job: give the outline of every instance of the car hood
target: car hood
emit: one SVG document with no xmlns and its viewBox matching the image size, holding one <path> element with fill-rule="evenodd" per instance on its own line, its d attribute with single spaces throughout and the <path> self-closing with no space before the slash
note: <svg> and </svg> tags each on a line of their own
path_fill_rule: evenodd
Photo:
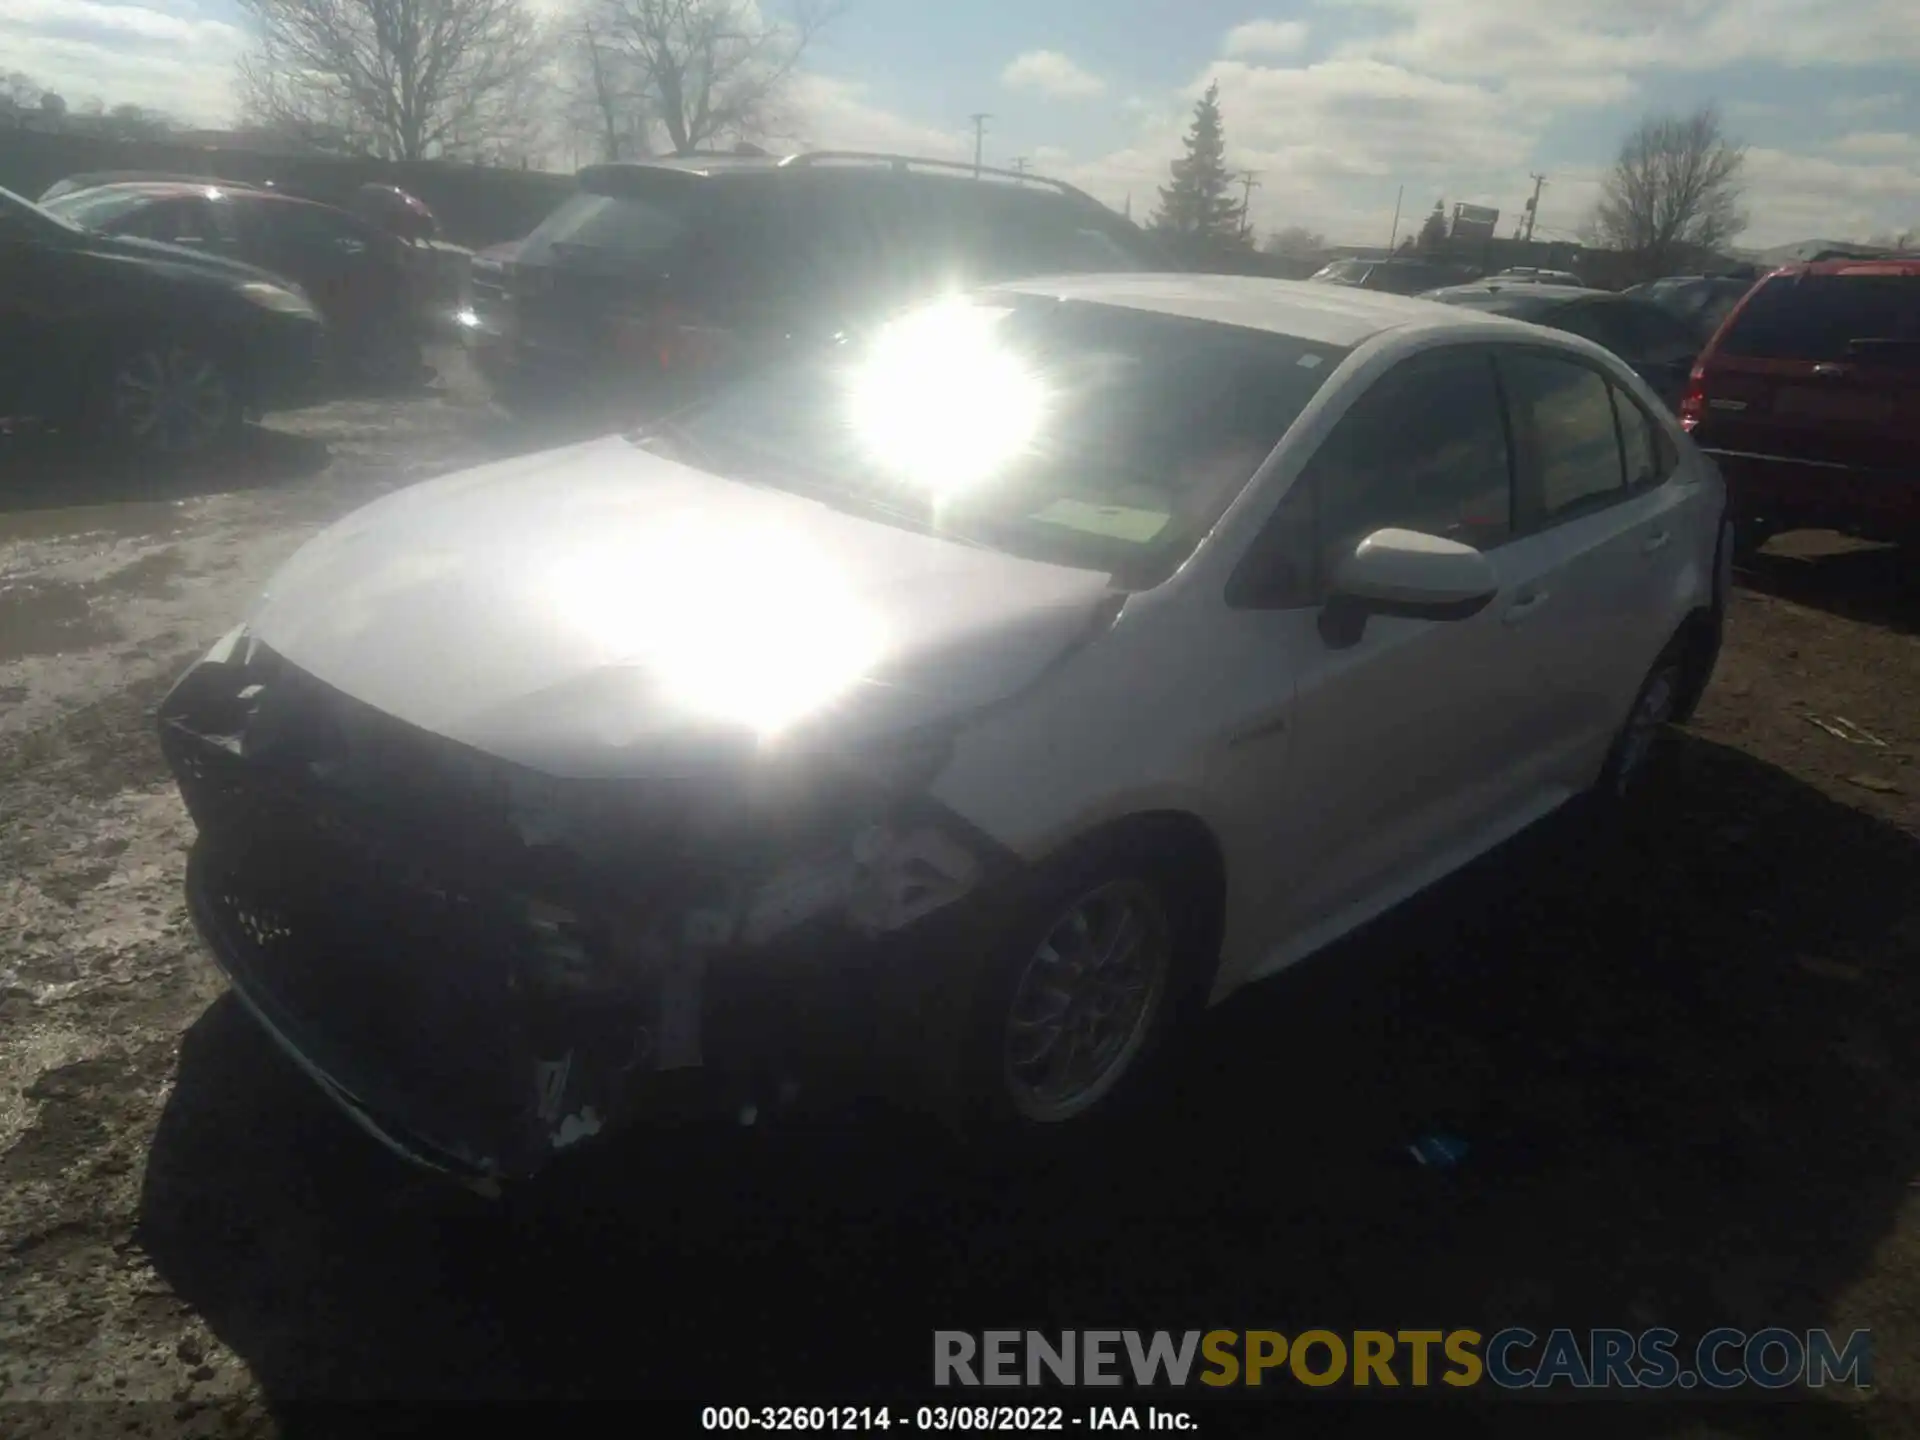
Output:
<svg viewBox="0 0 1920 1440">
<path fill-rule="evenodd" d="M 948 721 L 1020 691 L 1117 613 L 1119 595 L 1099 573 L 1025 560 L 874 520 L 788 492 L 720 477 L 649 452 L 618 436 L 477 468 L 399 491 L 351 515 L 305 545 L 271 581 L 246 621 L 251 637 L 333 688 L 417 727 L 555 775 L 581 777 L 655 773 L 668 758 L 700 752 L 710 740 L 808 739 L 846 747 Z"/>
<path fill-rule="evenodd" d="M 210 254 L 188 247 L 136 237 L 95 232 L 89 238 L 89 248 L 99 253 L 130 259 L 210 281 L 236 285 L 251 282 L 264 282 L 285 287 L 287 282 L 269 271 L 236 260 Z"/>
</svg>

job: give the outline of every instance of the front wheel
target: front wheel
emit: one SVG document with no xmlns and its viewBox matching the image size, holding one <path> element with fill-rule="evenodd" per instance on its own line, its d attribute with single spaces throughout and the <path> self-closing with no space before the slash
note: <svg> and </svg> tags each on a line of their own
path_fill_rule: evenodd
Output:
<svg viewBox="0 0 1920 1440">
<path fill-rule="evenodd" d="M 209 349 L 187 340 L 164 336 L 130 343 L 113 350 L 103 366 L 94 400 L 96 426 L 115 445 L 143 454 L 174 459 L 203 455 L 232 438 L 244 421 L 245 405 L 225 360 Z"/>
<path fill-rule="evenodd" d="M 1051 1144 L 1064 1135 L 1078 1135 L 1119 1109 L 1138 1085 L 1166 1034 L 1193 998 L 1197 939 L 1205 932 L 1188 897 L 1194 890 L 1175 857 L 1121 837 L 1056 866 L 1008 916 L 982 975 L 960 1057 L 959 1129 L 969 1138 L 1026 1146 Z"/>
</svg>

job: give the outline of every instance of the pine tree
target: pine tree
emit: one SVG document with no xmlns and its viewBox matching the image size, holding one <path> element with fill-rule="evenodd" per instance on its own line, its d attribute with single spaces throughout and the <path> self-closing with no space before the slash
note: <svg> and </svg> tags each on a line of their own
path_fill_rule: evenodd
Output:
<svg viewBox="0 0 1920 1440">
<path fill-rule="evenodd" d="M 1448 237 L 1448 223 L 1443 200 L 1436 200 L 1435 206 L 1423 222 L 1418 238 L 1418 247 L 1424 251 L 1432 251 L 1443 247 Z"/>
<path fill-rule="evenodd" d="M 1171 184 L 1159 188 L 1160 204 L 1152 223 L 1153 229 L 1186 247 L 1205 248 L 1241 245 L 1240 208 L 1231 195 L 1232 182 L 1225 165 L 1224 132 L 1216 82 L 1196 105 L 1193 123 L 1185 140 L 1185 155 L 1171 164 Z"/>
</svg>

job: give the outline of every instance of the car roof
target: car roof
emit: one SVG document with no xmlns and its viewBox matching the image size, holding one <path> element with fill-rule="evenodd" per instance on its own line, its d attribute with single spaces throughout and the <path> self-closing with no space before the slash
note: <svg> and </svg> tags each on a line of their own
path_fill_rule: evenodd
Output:
<svg viewBox="0 0 1920 1440">
<path fill-rule="evenodd" d="M 1467 332 L 1492 327 L 1532 337 L 1538 331 L 1522 322 L 1417 298 L 1308 282 L 1246 276 L 1176 273 L 1152 274 L 1113 273 L 1022 279 L 991 286 L 986 293 L 1018 294 L 1126 308 L 1282 334 L 1320 344 L 1351 348 L 1384 331 L 1415 329 Z"/>
<path fill-rule="evenodd" d="M 1605 301 L 1632 300 L 1638 297 L 1624 297 L 1607 292 L 1580 287 L 1527 281 L 1503 282 L 1496 278 L 1487 281 L 1471 282 L 1431 293 L 1451 295 L 1512 295 L 1536 302 L 1569 303 L 1599 299 Z"/>
<path fill-rule="evenodd" d="M 221 181 L 146 180 L 121 182 L 89 187 L 71 194 L 91 194 L 100 191 L 141 194 L 157 200 L 217 192 L 221 197 L 240 196 L 252 202 L 321 209 L 359 219 L 339 207 L 278 191 Z"/>
<path fill-rule="evenodd" d="M 1920 256 L 1902 256 L 1902 257 L 1838 259 L 1799 263 L 1780 267 L 1770 273 L 1767 278 L 1800 274 L 1823 275 L 1868 275 L 1920 277 Z"/>
</svg>

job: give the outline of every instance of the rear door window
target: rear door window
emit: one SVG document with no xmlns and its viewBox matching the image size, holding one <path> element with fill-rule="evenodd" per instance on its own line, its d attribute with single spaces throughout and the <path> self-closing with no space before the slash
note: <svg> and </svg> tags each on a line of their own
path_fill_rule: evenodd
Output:
<svg viewBox="0 0 1920 1440">
<path fill-rule="evenodd" d="M 1628 393 L 1616 386 L 1611 388 L 1614 408 L 1620 437 L 1627 485 L 1630 491 L 1650 489 L 1662 484 L 1672 473 L 1678 458 L 1677 450 L 1663 426 Z"/>
<path fill-rule="evenodd" d="M 1920 276 L 1889 274 L 1801 274 L 1770 277 L 1752 293 L 1720 342 L 1720 352 L 1730 356 L 1834 362 L 1850 358 L 1849 344 L 1856 340 L 1920 341 Z"/>
<path fill-rule="evenodd" d="M 1518 504 L 1523 523 L 1530 528 L 1545 526 L 1600 508 L 1625 496 L 1624 467 L 1609 384 L 1598 372 L 1574 361 L 1538 353 L 1511 350 L 1500 357 L 1500 368 L 1513 426 L 1519 461 Z"/>
</svg>

